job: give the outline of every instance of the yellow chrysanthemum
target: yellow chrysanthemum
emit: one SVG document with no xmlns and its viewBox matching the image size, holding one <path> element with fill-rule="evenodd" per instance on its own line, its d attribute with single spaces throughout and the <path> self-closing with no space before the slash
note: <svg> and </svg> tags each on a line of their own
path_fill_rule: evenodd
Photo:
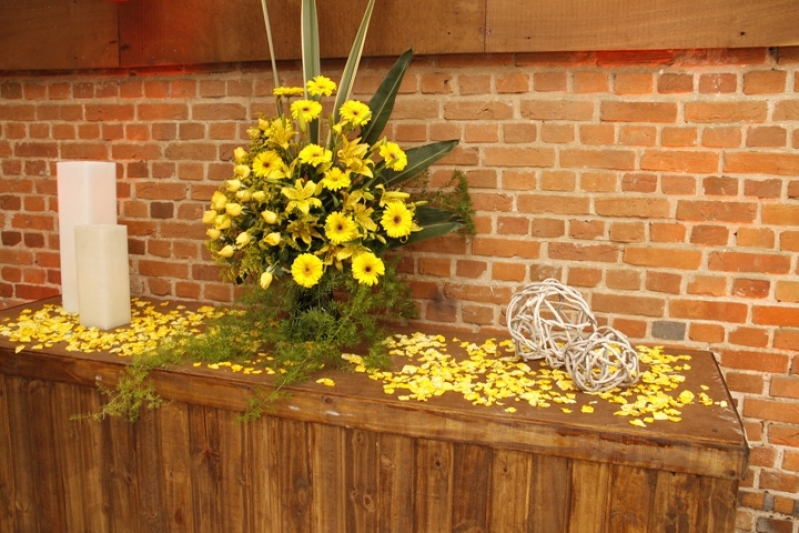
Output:
<svg viewBox="0 0 799 533">
<path fill-rule="evenodd" d="M 325 219 L 325 234 L 329 241 L 334 244 L 340 244 L 354 240 L 358 235 L 358 231 L 357 226 L 350 216 L 349 217 L 340 212 L 333 212 Z"/>
<path fill-rule="evenodd" d="M 385 274 L 385 267 L 383 261 L 372 253 L 368 252 L 357 254 L 352 262 L 352 268 L 353 276 L 359 283 L 372 286 L 379 282 L 378 277 Z"/>
<path fill-rule="evenodd" d="M 343 171 L 339 167 L 334 167 L 325 172 L 324 177 L 321 182 L 326 189 L 333 191 L 348 187 L 352 184 L 349 176 L 349 172 Z"/>
<path fill-rule="evenodd" d="M 411 232 L 413 228 L 413 217 L 411 211 L 406 207 L 404 203 L 398 202 L 389 202 L 386 207 L 381 219 L 381 224 L 391 238 L 400 238 L 408 236 Z"/>
<path fill-rule="evenodd" d="M 273 90 L 274 96 L 299 96 L 304 95 L 305 90 L 301 87 L 278 87 Z"/>
<path fill-rule="evenodd" d="M 265 151 L 260 153 L 254 158 L 252 166 L 255 175 L 262 178 L 273 179 L 281 179 L 287 177 L 285 164 L 278 153 L 271 151 Z"/>
<path fill-rule="evenodd" d="M 379 152 L 380 156 L 384 159 L 386 167 L 398 171 L 403 170 L 407 164 L 407 156 L 403 150 L 394 142 L 386 141 L 380 147 Z"/>
<path fill-rule="evenodd" d="M 328 78 L 320 75 L 307 82 L 306 86 L 309 94 L 313 96 L 331 96 L 336 89 L 336 84 Z"/>
<path fill-rule="evenodd" d="M 331 151 L 316 144 L 310 143 L 303 148 L 298 155 L 298 158 L 300 162 L 311 165 L 315 167 L 329 163 L 332 161 L 332 153 Z"/>
<path fill-rule="evenodd" d="M 291 111 L 292 117 L 296 120 L 301 120 L 306 123 L 310 122 L 320 117 L 322 106 L 320 103 L 313 100 L 304 100 L 297 100 L 291 104 Z"/>
<path fill-rule="evenodd" d="M 294 281 L 299 285 L 306 288 L 310 288 L 317 284 L 323 273 L 323 264 L 321 259 L 313 254 L 303 253 L 296 258 L 292 264 L 291 271 Z"/>
<path fill-rule="evenodd" d="M 371 119 L 372 113 L 369 107 L 362 102 L 354 100 L 350 100 L 341 105 L 339 112 L 342 119 L 354 126 L 362 126 L 368 122 Z"/>
</svg>

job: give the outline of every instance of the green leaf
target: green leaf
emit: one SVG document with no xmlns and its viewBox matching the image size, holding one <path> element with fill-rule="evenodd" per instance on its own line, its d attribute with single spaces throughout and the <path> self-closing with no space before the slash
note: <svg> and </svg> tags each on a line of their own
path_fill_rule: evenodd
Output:
<svg viewBox="0 0 799 533">
<path fill-rule="evenodd" d="M 302 53 L 302 57 L 305 97 L 308 98 L 307 89 L 307 82 L 320 74 L 321 70 L 317 13 L 315 0 L 303 0 L 301 13 Z M 308 124 L 310 135 L 310 141 L 318 144 L 319 132 L 321 126 L 318 119 Z"/>
<path fill-rule="evenodd" d="M 273 78 L 273 87 L 276 88 L 280 86 L 276 59 L 275 55 L 270 21 L 269 19 L 266 0 L 261 0 L 268 45 L 270 56 Z M 283 116 L 282 106 L 279 99 L 276 103 L 277 109 L 277 115 L 281 117 Z"/>
<path fill-rule="evenodd" d="M 464 225 L 460 222 L 456 221 L 450 221 L 452 222 L 447 222 L 425 226 L 422 230 L 412 233 L 405 242 L 392 242 L 391 248 L 408 245 L 444 235 L 457 230 Z"/>
<path fill-rule="evenodd" d="M 339 122 L 339 109 L 343 103 L 347 101 L 351 94 L 355 76 L 357 72 L 362 54 L 367 31 L 369 26 L 374 4 L 374 0 L 370 0 L 367 6 L 360 26 L 352 47 L 339 84 L 333 110 L 335 122 Z"/>
<path fill-rule="evenodd" d="M 407 68 L 413 58 L 413 52 L 410 48 L 400 56 L 383 80 L 368 104 L 372 112 L 372 118 L 364 127 L 361 132 L 362 141 L 370 145 L 378 141 L 392 113 L 396 96 Z"/>
<path fill-rule="evenodd" d="M 410 149 L 406 151 L 408 162 L 407 166 L 401 171 L 394 171 L 386 168 L 383 172 L 383 178 L 386 186 L 395 187 L 405 181 L 422 173 L 431 165 L 453 150 L 458 144 L 459 140 L 451 140 L 449 141 L 441 141 Z"/>
</svg>

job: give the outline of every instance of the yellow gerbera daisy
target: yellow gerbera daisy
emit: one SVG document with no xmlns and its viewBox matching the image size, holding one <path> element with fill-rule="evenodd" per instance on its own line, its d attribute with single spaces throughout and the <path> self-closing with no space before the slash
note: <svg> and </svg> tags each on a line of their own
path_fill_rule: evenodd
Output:
<svg viewBox="0 0 799 533">
<path fill-rule="evenodd" d="M 352 262 L 352 268 L 353 276 L 359 283 L 372 286 L 378 283 L 378 276 L 385 275 L 385 267 L 382 260 L 369 251 L 356 255 Z"/>
<path fill-rule="evenodd" d="M 297 284 L 303 287 L 308 288 L 313 287 L 319 280 L 323 274 L 323 264 L 321 258 L 309 253 L 302 253 L 294 261 L 291 268 L 292 277 Z"/>
<path fill-rule="evenodd" d="M 333 212 L 325 219 L 325 235 L 332 244 L 340 244 L 354 240 L 358 235 L 357 224 L 349 217 L 340 212 Z"/>
<path fill-rule="evenodd" d="M 384 159 L 386 167 L 398 171 L 403 170 L 407 164 L 407 156 L 403 150 L 394 142 L 386 141 L 380 147 L 379 152 L 380 156 Z"/>
<path fill-rule="evenodd" d="M 252 166 L 254 175 L 262 178 L 273 179 L 281 179 L 287 177 L 285 164 L 277 152 L 269 151 L 265 151 L 260 153 L 254 158 Z"/>
<path fill-rule="evenodd" d="M 273 96 L 299 96 L 304 95 L 305 90 L 301 87 L 278 87 L 273 90 Z"/>
<path fill-rule="evenodd" d="M 332 153 L 331 151 L 316 144 L 310 143 L 301 150 L 298 156 L 299 161 L 303 163 L 310 164 L 315 167 L 332 162 Z"/>
<path fill-rule="evenodd" d="M 297 100 L 291 104 L 291 111 L 292 117 L 296 120 L 301 120 L 306 123 L 310 122 L 316 119 L 320 116 L 322 110 L 322 106 L 320 103 L 313 100 Z"/>
<path fill-rule="evenodd" d="M 309 94 L 313 96 L 331 96 L 336 89 L 336 84 L 328 78 L 320 75 L 307 82 L 306 86 Z"/>
<path fill-rule="evenodd" d="M 349 176 L 349 172 L 346 172 L 337 167 L 334 167 L 325 172 L 324 177 L 321 182 L 326 189 L 333 191 L 348 187 L 352 184 Z"/>
<path fill-rule="evenodd" d="M 391 238 L 400 238 L 408 236 L 411 232 L 413 228 L 412 212 L 401 202 L 388 202 L 381 219 L 381 224 Z"/>
<path fill-rule="evenodd" d="M 339 112 L 340 116 L 349 123 L 354 126 L 362 126 L 368 122 L 371 119 L 372 113 L 369 107 L 362 102 L 354 100 L 350 100 L 341 105 Z"/>
</svg>

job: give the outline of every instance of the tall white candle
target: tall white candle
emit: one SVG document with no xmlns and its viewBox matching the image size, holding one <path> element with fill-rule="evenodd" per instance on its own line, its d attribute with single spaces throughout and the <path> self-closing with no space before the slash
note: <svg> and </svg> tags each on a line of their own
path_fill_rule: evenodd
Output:
<svg viewBox="0 0 799 533">
<path fill-rule="evenodd" d="M 130 277 L 128 255 L 127 226 L 101 224 L 80 226 L 74 228 L 77 265 L 77 282 L 79 305 L 79 318 L 82 325 L 107 330 L 131 323 Z"/>
<path fill-rule="evenodd" d="M 116 193 L 116 165 L 112 162 L 82 161 L 57 162 L 57 185 L 59 220 L 62 297 L 62 307 L 68 312 L 78 312 L 78 300 L 74 232 L 75 226 L 93 224 L 117 224 Z"/>
</svg>

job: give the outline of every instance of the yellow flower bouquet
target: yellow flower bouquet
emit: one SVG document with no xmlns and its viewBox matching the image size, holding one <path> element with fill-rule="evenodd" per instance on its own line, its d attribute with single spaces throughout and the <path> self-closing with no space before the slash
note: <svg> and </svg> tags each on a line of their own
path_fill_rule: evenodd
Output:
<svg viewBox="0 0 799 533">
<path fill-rule="evenodd" d="M 223 266 L 223 278 L 239 283 L 259 283 L 265 290 L 277 279 L 289 275 L 296 285 L 311 290 L 331 269 L 348 274 L 361 285 L 376 286 L 385 272 L 384 254 L 393 248 L 447 233 L 462 227 L 468 214 L 433 205 L 400 189 L 409 180 L 416 177 L 455 147 L 457 140 L 434 143 L 406 150 L 381 135 L 393 109 L 396 94 L 413 53 L 409 50 L 399 58 L 368 103 L 352 99 L 350 95 L 374 1 L 369 4 L 340 83 L 320 74 L 315 1 L 303 0 L 303 59 L 304 87 L 284 87 L 279 84 L 274 60 L 276 116 L 261 119 L 247 131 L 251 140 L 250 149 L 236 148 L 232 176 L 217 189 L 202 220 L 207 226 L 207 245 L 216 261 Z M 271 41 L 265 0 L 264 12 Z"/>
</svg>

